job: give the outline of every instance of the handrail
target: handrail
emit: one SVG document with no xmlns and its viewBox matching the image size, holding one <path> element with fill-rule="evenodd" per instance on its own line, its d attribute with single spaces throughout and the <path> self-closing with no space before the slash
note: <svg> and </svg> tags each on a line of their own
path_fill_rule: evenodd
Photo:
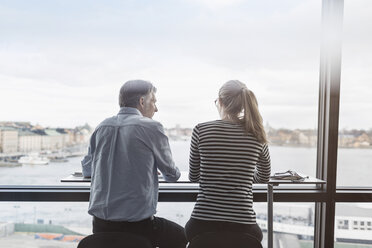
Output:
<svg viewBox="0 0 372 248">
<path fill-rule="evenodd" d="M 41 201 L 45 202 L 52 201 L 80 202 L 89 201 L 90 190 L 88 186 L 37 186 L 39 185 L 31 186 L 8 186 L 0 186 L 0 201 L 30 201 L 34 202 Z M 275 202 L 322 202 L 326 201 L 326 192 L 320 189 L 306 187 L 290 188 L 279 188 L 274 190 L 274 198 Z M 194 202 L 196 199 L 198 191 L 198 187 L 183 186 L 183 187 L 167 185 L 163 186 L 161 185 L 159 189 L 159 202 Z M 266 202 L 267 191 L 265 187 L 253 188 L 254 201 L 259 202 Z"/>
</svg>

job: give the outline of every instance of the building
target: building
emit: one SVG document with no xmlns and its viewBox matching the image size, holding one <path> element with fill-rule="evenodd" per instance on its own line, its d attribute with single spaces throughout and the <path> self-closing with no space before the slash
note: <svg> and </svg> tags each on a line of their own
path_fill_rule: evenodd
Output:
<svg viewBox="0 0 372 248">
<path fill-rule="evenodd" d="M 74 133 L 73 129 L 59 128 L 57 128 L 56 131 L 62 135 L 63 139 L 63 145 L 64 147 L 73 145 L 74 143 Z"/>
<path fill-rule="evenodd" d="M 18 133 L 18 151 L 21 152 L 28 152 L 39 151 L 41 150 L 42 140 L 42 136 L 36 133 L 26 130 L 20 130 Z"/>
<path fill-rule="evenodd" d="M 46 135 L 42 136 L 42 150 L 54 150 L 63 148 L 64 142 L 64 136 L 62 135 L 54 129 L 50 129 L 48 128 L 44 130 L 45 134 Z"/>
<path fill-rule="evenodd" d="M 75 144 L 77 144 L 88 143 L 91 135 L 90 131 L 88 129 L 82 128 L 84 129 L 76 129 L 75 131 L 75 135 L 74 140 Z"/>
<path fill-rule="evenodd" d="M 10 153 L 17 152 L 18 148 L 18 132 L 15 128 L 9 127 L 0 127 L 0 152 L 5 153 Z"/>
</svg>

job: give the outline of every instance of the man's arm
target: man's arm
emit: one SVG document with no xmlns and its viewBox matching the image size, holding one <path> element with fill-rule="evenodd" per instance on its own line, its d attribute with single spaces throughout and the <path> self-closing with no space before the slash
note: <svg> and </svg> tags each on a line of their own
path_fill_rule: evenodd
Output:
<svg viewBox="0 0 372 248">
<path fill-rule="evenodd" d="M 265 144 L 264 143 L 262 151 L 259 158 L 254 174 L 253 184 L 254 183 L 266 183 L 268 182 L 270 178 L 271 168 L 271 164 L 269 151 L 268 146 L 269 145 Z"/>
<path fill-rule="evenodd" d="M 180 178 L 181 174 L 177 166 L 176 167 L 172 157 L 171 151 L 168 139 L 164 132 L 163 126 L 159 123 L 156 123 L 156 127 L 153 131 L 152 129 L 151 142 L 153 145 L 152 149 L 154 154 L 155 162 L 157 167 L 163 175 L 165 181 L 170 182 L 176 182 Z"/>
<path fill-rule="evenodd" d="M 84 177 L 91 177 L 92 173 L 92 163 L 94 150 L 95 146 L 95 141 L 94 143 L 95 137 L 95 133 L 91 136 L 90 140 L 90 144 L 88 149 L 88 153 L 81 162 L 82 168 L 82 173 Z"/>
<path fill-rule="evenodd" d="M 196 126 L 193 130 L 190 148 L 189 168 L 189 180 L 192 182 L 199 182 L 200 176 L 200 160 L 199 147 L 198 149 L 199 143 L 199 133 L 198 126 Z"/>
</svg>

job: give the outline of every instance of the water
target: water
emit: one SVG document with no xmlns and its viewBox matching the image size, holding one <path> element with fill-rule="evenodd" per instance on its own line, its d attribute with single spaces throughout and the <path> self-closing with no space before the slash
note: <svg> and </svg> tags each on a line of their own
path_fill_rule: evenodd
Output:
<svg viewBox="0 0 372 248">
<path fill-rule="evenodd" d="M 81 171 L 81 167 L 80 162 L 83 157 L 70 158 L 68 162 L 64 163 L 51 163 L 48 165 L 25 165 L 17 167 L 0 167 L 0 185 L 68 185 L 65 183 L 61 184 L 59 179 L 63 178 L 76 171 Z M 370 179 L 372 175 L 372 149 L 343 149 L 339 149 L 338 164 L 338 173 L 337 184 L 340 186 L 372 186 Z M 316 148 L 290 147 L 285 147 L 271 146 L 270 151 L 272 163 L 272 172 L 284 171 L 291 169 L 304 174 L 312 176 L 316 176 Z M 171 144 L 172 153 L 176 164 L 182 171 L 188 171 L 189 147 L 189 141 L 173 141 Z"/>
<path fill-rule="evenodd" d="M 46 224 L 50 222 L 54 224 L 90 229 L 91 225 L 91 217 L 87 214 L 88 202 L 62 203 L 46 202 L 30 203 L 24 202 L 20 203 L 14 202 L 0 202 L 0 222 L 11 222 L 36 223 L 41 220 Z M 76 171 L 81 171 L 81 167 L 80 162 L 82 157 L 71 158 L 65 163 L 51 163 L 48 165 L 25 165 L 17 167 L 0 167 L 0 185 L 58 185 L 62 186 L 71 185 L 83 185 L 80 183 L 74 184 L 60 183 L 61 179 Z M 339 149 L 338 185 L 371 186 L 370 178 L 372 173 L 372 150 L 364 149 Z M 271 146 L 270 150 L 272 162 L 272 172 L 283 171 L 290 169 L 315 177 L 316 169 L 316 148 L 307 148 L 281 147 Z M 184 225 L 190 216 L 194 203 L 167 203 L 161 202 L 158 206 L 158 215 L 172 220 Z M 314 203 L 275 203 L 275 214 L 306 217 L 308 214 L 308 209 L 314 207 Z M 187 171 L 188 167 L 189 145 L 189 141 L 172 141 L 171 148 L 175 162 L 181 171 Z M 266 203 L 255 203 L 255 209 L 258 214 L 266 214 Z"/>
<path fill-rule="evenodd" d="M 358 149 L 338 148 L 338 163 L 337 186 L 372 186 L 371 175 L 372 177 L 372 149 Z M 304 174 L 315 177 L 316 175 L 316 159 L 317 151 L 315 147 L 310 148 L 300 147 L 290 147 L 270 146 L 270 151 L 272 166 L 272 172 L 282 172 L 291 169 Z M 171 146 L 175 161 L 181 170 L 188 170 L 189 142 L 181 141 L 176 142 L 172 142 Z"/>
</svg>

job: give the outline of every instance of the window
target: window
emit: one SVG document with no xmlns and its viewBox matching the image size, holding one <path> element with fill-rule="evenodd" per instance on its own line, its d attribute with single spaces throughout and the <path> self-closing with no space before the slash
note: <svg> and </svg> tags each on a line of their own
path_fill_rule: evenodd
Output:
<svg viewBox="0 0 372 248">
<path fill-rule="evenodd" d="M 11 126 L 18 131 L 18 152 L 22 155 L 44 152 L 35 156 L 49 157 L 49 166 L 23 166 L 2 168 L 1 179 L 3 183 L 17 185 L 43 184 L 52 185 L 59 184 L 59 180 L 80 169 L 80 158 L 67 158 L 68 162 L 63 164 L 65 155 L 85 154 L 89 132 L 104 118 L 116 114 L 119 109 L 117 99 L 119 89 L 124 81 L 134 78 L 143 78 L 153 81 L 159 90 L 157 94 L 159 111 L 154 117 L 165 126 L 170 136 L 175 159 L 181 170 L 188 170 L 189 137 L 193 126 L 198 123 L 219 118 L 213 102 L 221 85 L 229 79 L 239 79 L 255 92 L 269 137 L 274 172 L 292 169 L 315 177 L 316 156 L 320 34 L 321 26 L 321 1 L 292 1 L 276 2 L 266 1 L 225 1 L 221 2 L 191 1 L 138 3 L 127 1 L 123 2 L 85 3 L 80 1 L 69 4 L 55 3 L 38 4 L 6 2 L 2 4 L 3 8 L 11 10 L 12 21 L 3 17 L 5 42 L 0 46 L 0 65 L 6 73 L 0 74 L 2 82 L 0 104 L 3 126 Z M 22 14 L 27 10 L 29 19 Z M 9 144 L 3 150 L 12 148 Z"/>
<path fill-rule="evenodd" d="M 371 30 L 372 26 L 372 18 L 369 14 L 372 9 L 372 5 L 370 1 L 360 0 L 355 1 L 345 1 L 343 36 L 342 69 L 341 81 L 339 135 L 338 164 L 337 184 L 341 186 L 371 186 L 371 175 L 372 141 L 371 122 L 369 118 L 372 107 L 372 102 L 370 96 L 372 92 L 370 85 L 371 78 L 370 69 L 372 65 L 372 38 L 367 30 Z"/>
<path fill-rule="evenodd" d="M 279 187 L 275 189 L 274 220 L 277 228 L 291 225 L 284 236 L 279 231 L 274 234 L 283 242 L 294 240 L 299 247 L 338 248 L 354 246 L 358 243 L 371 243 L 371 199 L 370 162 L 372 157 L 370 115 L 371 110 L 370 69 L 372 64 L 371 13 L 372 4 L 366 0 L 342 1 L 333 0 L 235 1 L 161 1 L 141 3 L 137 1 L 120 1 L 100 3 L 82 0 L 73 3 L 55 2 L 3 1 L 0 5 L 0 30 L 2 34 L 0 45 L 0 180 L 0 204 L 4 213 L 0 215 L 0 234 L 12 229 L 12 222 L 23 228 L 28 225 L 48 226 L 53 225 L 70 226 L 66 221 L 79 212 L 83 220 L 80 227 L 90 228 L 90 217 L 86 213 L 89 186 L 80 184 L 61 184 L 59 180 L 80 169 L 80 161 L 86 150 L 90 132 L 103 119 L 118 112 L 117 95 L 120 87 L 126 79 L 139 78 L 151 80 L 156 85 L 159 111 L 154 118 L 165 125 L 176 163 L 183 170 L 187 170 L 190 132 L 196 123 L 219 118 L 213 102 L 221 85 L 229 79 L 239 79 L 255 92 L 271 144 L 270 149 L 274 172 L 290 169 L 312 176 L 325 174 L 321 170 L 331 168 L 319 157 L 333 155 L 332 151 L 316 149 L 318 134 L 321 142 L 330 140 L 330 146 L 336 149 L 339 159 L 333 159 L 337 180 L 328 174 L 327 187 L 316 189 Z M 329 112 L 323 111 L 329 106 L 318 99 L 322 92 L 319 88 L 319 53 L 321 18 L 328 19 L 332 14 L 335 6 L 344 8 L 341 92 L 331 92 L 334 101 L 340 99 L 340 112 L 338 116 L 338 105 L 333 102 Z M 193 203 L 163 203 L 159 204 L 159 215 L 184 224 L 192 210 Z M 257 216 L 262 229 L 267 229 L 266 219 L 265 188 L 257 186 L 255 190 Z M 332 134 L 317 129 L 318 114 L 339 124 L 338 145 Z M 163 191 L 160 195 L 161 200 L 188 201 L 195 196 L 193 191 L 173 194 Z M 40 157 L 49 157 L 49 165 L 21 165 L 17 163 L 21 156 L 28 155 L 31 160 L 35 154 Z M 8 236 L 0 238 L 0 246 L 8 246 Z M 39 246 L 59 247 L 59 243 L 38 243 Z M 316 232 L 313 236 L 302 230 Z M 327 81 L 326 88 L 335 82 Z M 328 65 L 320 64 L 321 71 Z M 31 236 L 32 242 L 40 242 Z M 52 202 L 62 200 L 75 202 Z M 46 160 L 38 158 L 40 164 Z M 17 236 L 21 243 L 23 237 Z M 329 52 L 322 51 L 322 56 Z"/>
<path fill-rule="evenodd" d="M 336 217 L 336 220 L 338 220 L 338 223 L 337 228 L 340 229 L 349 229 L 348 220 L 344 220 L 343 217 Z"/>
</svg>

